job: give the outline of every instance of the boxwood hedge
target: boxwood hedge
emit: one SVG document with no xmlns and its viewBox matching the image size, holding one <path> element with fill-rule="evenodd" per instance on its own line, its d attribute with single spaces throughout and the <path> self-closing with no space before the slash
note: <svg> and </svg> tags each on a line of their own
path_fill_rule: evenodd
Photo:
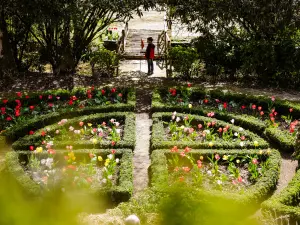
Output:
<svg viewBox="0 0 300 225">
<path fill-rule="evenodd" d="M 153 91 L 152 106 L 152 112 L 171 112 L 175 111 L 203 115 L 201 116 L 206 116 L 208 112 L 214 111 L 215 115 L 214 117 L 220 120 L 223 120 L 228 122 L 233 119 L 235 120 L 235 124 L 265 137 L 270 141 L 275 144 L 276 144 L 279 150 L 289 152 L 294 151 L 294 144 L 295 138 L 286 131 L 283 131 L 279 129 L 269 127 L 267 123 L 253 116 L 242 114 L 240 115 L 211 108 L 211 110 L 202 108 L 201 106 L 194 107 L 190 109 L 186 106 L 173 105 L 169 105 L 164 103 L 161 96 L 164 91 L 158 90 Z M 288 105 L 285 103 L 286 108 L 283 110 L 285 114 L 289 113 L 289 108 L 292 107 L 294 108 L 293 115 L 295 119 L 298 115 L 299 116 L 296 112 L 294 106 L 300 105 L 292 102 Z M 195 90 L 195 92 L 193 95 L 193 99 L 196 96 L 200 98 L 204 98 L 206 94 L 208 94 L 211 92 L 206 92 L 202 90 Z M 246 98 L 250 101 L 246 103 L 249 104 L 256 99 L 261 97 L 254 96 L 253 98 L 250 97 Z M 239 100 L 244 100 L 241 102 L 245 103 L 244 99 L 239 97 L 242 94 L 236 93 L 230 93 L 230 96 L 237 94 Z M 215 90 L 214 94 L 218 93 L 221 95 L 225 95 L 225 93 Z M 262 97 L 262 100 L 266 100 L 266 105 L 270 98 Z M 284 102 L 288 102 L 286 101 L 276 100 L 277 103 Z M 223 100 L 229 101 L 231 99 L 229 97 Z M 220 97 L 220 96 L 215 95 L 215 98 Z"/>
<path fill-rule="evenodd" d="M 289 182 L 288 186 L 285 188 L 280 192 L 274 195 L 269 199 L 266 201 L 262 203 L 262 211 L 264 215 L 269 216 L 271 215 L 277 218 L 281 216 L 283 216 L 288 215 L 291 223 L 291 221 L 296 221 L 300 222 L 300 208 L 299 204 L 300 192 L 300 171 L 299 169 L 293 179 Z"/>
<path fill-rule="evenodd" d="M 115 154 L 117 158 L 120 158 L 119 171 L 117 183 L 118 184 L 108 189 L 104 188 L 90 189 L 89 192 L 93 194 L 97 194 L 97 196 L 102 196 L 98 199 L 104 200 L 103 197 L 107 200 L 117 203 L 125 201 L 128 201 L 132 194 L 133 190 L 133 166 L 132 159 L 133 155 L 130 149 L 118 149 Z M 19 152 L 10 152 L 6 154 L 6 164 L 7 172 L 11 174 L 26 193 L 31 196 L 40 196 L 43 192 L 42 187 L 32 180 L 29 175 L 25 172 L 21 162 L 27 163 L 30 156 L 31 152 L 25 151 L 21 151 Z M 76 158 L 79 158 L 83 161 L 89 157 L 88 154 L 91 150 L 79 150 L 75 152 Z M 102 150 L 92 150 L 97 156 L 101 156 L 105 159 L 108 154 L 110 154 L 111 150 Z M 55 158 L 61 159 L 63 155 L 67 153 L 67 151 L 61 151 L 56 153 Z M 43 154 L 48 155 L 45 153 L 38 153 Z"/>
<path fill-rule="evenodd" d="M 153 121 L 151 143 L 151 150 L 157 149 L 170 148 L 176 145 L 176 146 L 180 147 L 184 147 L 188 146 L 192 148 L 209 148 L 208 144 L 209 142 L 185 141 L 173 141 L 165 139 L 164 121 L 171 121 L 171 113 L 166 112 L 164 113 L 154 113 L 152 116 Z M 251 142 L 250 143 L 246 141 L 243 143 L 245 144 L 243 148 L 266 148 L 269 146 L 268 143 L 257 135 L 247 130 L 243 130 L 242 132 Z M 223 126 L 230 125 L 231 129 L 235 132 L 241 133 L 241 131 L 239 131 L 239 127 L 222 121 L 201 116 L 194 116 L 193 114 L 194 120 L 199 121 L 211 122 L 213 120 L 217 122 L 217 126 Z M 214 142 L 212 148 L 219 148 L 228 149 L 241 148 L 239 140 L 238 142 L 222 141 L 222 140 L 218 142 Z M 177 113 L 177 116 L 183 117 L 185 115 Z M 253 141 L 257 141 L 258 145 L 255 147 Z"/>
<path fill-rule="evenodd" d="M 280 153 L 276 150 L 272 149 L 269 155 L 270 161 L 268 168 L 262 176 L 258 180 L 255 184 L 248 188 L 246 192 L 242 193 L 227 193 L 216 190 L 201 190 L 207 194 L 219 198 L 230 200 L 242 205 L 249 204 L 257 204 L 266 199 L 272 192 L 276 187 L 277 182 L 279 177 L 279 174 L 281 159 Z M 170 150 L 164 149 L 160 149 L 152 152 L 151 157 L 151 165 L 149 169 L 150 185 L 155 188 L 160 189 L 168 186 L 168 168 L 167 166 L 168 162 L 167 158 L 168 154 L 175 154 L 170 152 Z M 222 155 L 235 155 L 239 156 L 252 155 L 257 155 L 259 151 L 255 150 L 215 150 L 214 153 L 219 153 L 222 159 Z M 195 158 L 199 158 L 201 156 L 211 156 L 212 152 L 209 150 L 198 150 L 192 150 L 191 153 Z M 266 154 L 266 150 L 263 150 L 262 154 Z"/>
<path fill-rule="evenodd" d="M 191 99 L 196 101 L 203 100 L 207 95 L 214 99 L 219 99 L 219 100 L 228 102 L 232 101 L 248 105 L 251 103 L 262 106 L 264 108 L 268 108 L 268 104 L 270 103 L 270 96 L 268 97 L 264 95 L 254 95 L 248 94 L 229 91 L 222 89 L 218 89 L 192 88 L 192 92 Z M 289 108 L 293 108 L 292 114 L 293 118 L 300 118 L 300 103 L 286 100 L 276 99 L 274 106 L 279 114 L 284 115 L 289 114 Z M 153 96 L 153 100 L 152 107 L 153 109 L 161 107 L 164 101 L 161 96 L 167 95 L 168 89 L 160 89 L 155 91 Z"/>
<path fill-rule="evenodd" d="M 114 113 L 98 114 L 94 114 L 85 116 L 77 117 L 71 119 L 63 126 L 68 126 L 76 124 L 80 121 L 87 122 L 103 122 L 103 120 L 109 120 L 113 118 L 117 120 L 123 120 L 125 123 L 124 132 L 123 136 L 120 141 L 115 144 L 112 148 L 128 148 L 133 149 L 135 146 L 135 114 L 133 113 L 116 112 Z M 28 150 L 29 146 L 33 146 L 37 147 L 41 145 L 41 137 L 42 139 L 41 132 L 46 129 L 48 134 L 54 134 L 56 130 L 60 128 L 60 125 L 56 124 L 47 126 L 37 131 L 32 135 L 27 135 L 24 137 L 19 139 L 12 144 L 12 148 L 19 151 Z M 89 140 L 74 140 L 72 141 L 68 141 L 64 142 L 62 141 L 54 143 L 57 150 L 61 149 L 65 149 L 65 146 L 72 145 L 75 149 L 90 148 L 98 147 L 96 148 L 108 148 L 112 147 L 110 141 L 103 141 L 95 145 Z"/>
<path fill-rule="evenodd" d="M 25 136 L 31 130 L 35 130 L 54 123 L 59 121 L 62 119 L 66 118 L 68 119 L 74 117 L 98 113 L 119 112 L 127 112 L 125 111 L 131 112 L 135 110 L 136 102 L 136 96 L 135 89 L 128 89 L 127 96 L 127 103 L 122 103 L 107 105 L 93 106 L 89 106 L 82 109 L 70 110 L 66 109 L 62 109 L 55 112 L 50 113 L 43 115 L 37 116 L 34 118 L 22 121 L 22 123 L 16 124 L 1 134 L 9 139 L 9 140 L 14 141 L 21 137 Z M 63 96 L 63 94 L 67 95 L 71 95 L 70 93 L 74 94 L 80 92 L 84 92 L 82 91 L 86 89 L 76 89 L 71 92 L 64 90 L 51 91 L 43 92 L 45 94 L 50 94 Z M 38 93 L 32 96 L 33 99 L 38 99 Z M 86 95 L 86 92 L 83 93 Z"/>
</svg>

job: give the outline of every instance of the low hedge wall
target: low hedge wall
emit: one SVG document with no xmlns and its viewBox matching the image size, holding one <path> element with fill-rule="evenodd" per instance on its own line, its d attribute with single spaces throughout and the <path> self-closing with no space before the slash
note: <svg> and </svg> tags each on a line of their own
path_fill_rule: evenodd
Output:
<svg viewBox="0 0 300 225">
<path fill-rule="evenodd" d="M 252 95 L 248 94 L 229 91 L 224 91 L 224 89 L 213 89 L 211 90 L 203 88 L 199 89 L 200 88 L 192 88 L 192 92 L 191 99 L 196 100 L 204 99 L 208 94 L 212 99 L 217 99 L 228 102 L 232 101 L 240 103 L 249 105 L 251 103 L 262 106 L 264 108 L 268 108 L 268 102 L 270 102 L 270 96 L 258 95 Z M 289 114 L 289 108 L 293 108 L 292 116 L 295 118 L 300 118 L 300 102 L 296 102 L 278 99 L 275 100 L 274 106 L 279 114 Z M 153 108 L 160 107 L 163 102 L 161 95 L 166 95 L 169 89 L 163 89 L 155 90 L 153 97 L 153 101 L 152 106 Z"/>
<path fill-rule="evenodd" d="M 118 179 L 118 184 L 108 189 L 103 188 L 91 189 L 90 192 L 98 195 L 105 198 L 100 200 L 108 200 L 117 203 L 125 201 L 128 201 L 132 194 L 133 190 L 133 164 L 132 159 L 133 155 L 130 149 L 118 149 L 115 154 L 117 158 L 120 158 L 119 174 Z M 8 172 L 15 178 L 17 182 L 22 188 L 25 192 L 31 196 L 40 196 L 43 192 L 41 186 L 34 182 L 26 172 L 20 163 L 22 160 L 26 162 L 28 161 L 28 157 L 33 153 L 27 151 L 19 152 L 10 152 L 6 154 L 6 167 Z M 78 150 L 74 155 L 84 158 L 88 157 L 89 150 Z M 100 155 L 104 157 L 112 152 L 109 150 L 92 150 L 96 155 Z M 62 151 L 56 153 L 55 157 L 61 157 L 69 151 Z M 38 153 L 43 154 L 47 155 L 47 153 Z"/>
<path fill-rule="evenodd" d="M 266 171 L 263 176 L 260 177 L 256 183 L 246 190 L 246 192 L 242 194 L 238 193 L 227 193 L 215 190 L 203 190 L 206 194 L 211 195 L 217 198 L 222 198 L 231 200 L 235 201 L 239 204 L 245 205 L 246 204 L 257 204 L 266 199 L 272 192 L 276 187 L 277 182 L 279 178 L 279 174 L 281 159 L 280 153 L 276 150 L 272 149 L 270 155 L 269 154 L 270 160 L 269 167 Z M 167 166 L 168 162 L 167 158 L 167 154 L 175 154 L 170 152 L 170 150 L 163 149 L 159 149 L 152 152 L 151 157 L 151 165 L 149 171 L 150 182 L 151 186 L 160 189 L 161 185 L 164 186 L 168 185 L 168 168 Z M 214 153 L 220 154 L 221 158 L 223 154 L 230 155 L 244 156 L 245 154 L 255 155 L 259 154 L 257 150 L 215 150 Z M 193 150 L 190 152 L 192 155 L 196 155 L 196 158 L 207 155 L 211 156 L 212 152 L 209 150 Z M 265 154 L 266 150 L 263 150 L 263 154 Z"/>
<path fill-rule="evenodd" d="M 204 116 L 206 116 L 208 112 L 214 111 L 215 115 L 214 117 L 220 120 L 223 120 L 228 122 L 233 119 L 235 120 L 234 124 L 242 127 L 267 138 L 267 140 L 277 145 L 279 150 L 289 152 L 293 152 L 295 149 L 294 145 L 295 139 L 292 135 L 290 135 L 288 131 L 282 131 L 276 128 L 268 127 L 268 124 L 261 120 L 253 116 L 242 114 L 240 115 L 223 111 L 220 111 L 216 109 L 211 108 L 211 110 L 204 108 L 200 106 L 189 109 L 188 107 L 180 106 L 176 106 L 164 104 L 159 90 L 155 90 L 153 93 L 152 104 L 152 112 L 167 112 L 167 111 L 171 112 L 175 111 L 179 112 L 197 114 Z M 205 94 L 201 97 L 205 98 Z M 268 100 L 268 98 L 264 98 L 262 99 Z"/>
<path fill-rule="evenodd" d="M 295 145 L 296 137 L 292 136 L 288 131 L 280 131 L 279 129 L 275 128 L 267 128 L 264 133 L 264 135 L 269 141 L 274 143 L 279 146 L 280 150 L 282 150 L 288 152 L 294 152 L 295 148 Z"/>
<path fill-rule="evenodd" d="M 299 169 L 293 179 L 289 182 L 288 186 L 281 191 L 281 192 L 274 195 L 269 199 L 266 201 L 262 203 L 262 210 L 263 214 L 267 217 L 271 215 L 278 218 L 279 217 L 284 215 L 288 215 L 289 217 L 290 222 L 295 221 L 300 222 L 300 208 L 299 204 L 300 194 L 300 171 Z"/>
<path fill-rule="evenodd" d="M 136 94 L 134 89 L 130 89 L 127 94 L 127 103 L 122 103 L 100 106 L 94 106 L 86 107 L 82 109 L 77 109 L 72 111 L 63 109 L 55 112 L 49 113 L 44 115 L 36 116 L 35 118 L 29 119 L 17 124 L 10 128 L 1 134 L 11 141 L 14 141 L 21 137 L 22 137 L 29 133 L 30 130 L 35 130 L 54 123 L 66 118 L 68 119 L 74 117 L 98 113 L 121 112 L 127 112 L 125 111 L 131 112 L 135 110 L 136 102 Z M 66 90 L 60 90 L 56 91 L 49 91 L 44 93 L 50 94 L 65 93 L 63 92 L 70 93 Z M 72 93 L 77 93 L 75 89 Z"/>
<path fill-rule="evenodd" d="M 209 142 L 185 141 L 173 141 L 164 139 L 165 133 L 163 122 L 164 120 L 170 121 L 171 117 L 171 113 L 166 112 L 164 113 L 155 113 L 152 115 L 153 123 L 152 129 L 151 146 L 151 150 L 157 149 L 170 148 L 174 146 L 183 147 L 187 146 L 193 148 L 209 148 L 208 144 Z M 238 129 L 240 128 L 236 126 L 219 120 L 218 120 L 201 116 L 194 116 L 194 120 L 209 122 L 213 120 L 219 125 L 217 126 L 223 126 L 230 125 L 231 129 L 235 132 L 242 133 Z M 258 143 L 257 148 L 266 148 L 269 146 L 268 143 L 257 135 L 247 130 L 244 130 L 243 133 L 246 137 L 250 138 L 251 141 L 257 141 Z M 222 141 L 213 144 L 212 148 L 235 149 L 241 148 L 240 142 L 236 143 L 231 143 L 226 141 Z M 250 143 L 244 142 L 245 146 L 242 148 L 255 148 L 254 144 Z M 185 114 L 177 114 L 177 116 L 183 117 Z"/>
<path fill-rule="evenodd" d="M 134 149 L 135 145 L 135 113 L 127 113 L 115 112 L 117 113 L 95 114 L 80 117 L 76 117 L 69 120 L 64 126 L 69 126 L 73 124 L 78 124 L 79 121 L 88 122 L 97 122 L 100 120 L 109 120 L 112 118 L 119 120 L 123 120 L 125 123 L 124 132 L 123 136 L 120 141 L 115 144 L 112 148 L 127 148 Z M 21 138 L 12 144 L 12 148 L 15 150 L 20 151 L 29 149 L 29 146 L 33 146 L 37 147 L 41 145 L 41 131 L 46 130 L 50 134 L 54 134 L 56 130 L 60 128 L 61 126 L 57 124 L 54 124 L 43 128 L 37 131 L 32 135 L 26 135 L 25 137 Z M 73 140 L 75 141 L 57 142 L 55 143 L 55 147 L 58 151 L 60 148 L 65 149 L 65 146 L 72 145 L 75 149 L 90 148 L 95 148 L 94 144 L 87 140 Z M 108 148 L 112 147 L 110 141 L 103 141 L 100 143 L 96 144 L 97 148 Z"/>
</svg>

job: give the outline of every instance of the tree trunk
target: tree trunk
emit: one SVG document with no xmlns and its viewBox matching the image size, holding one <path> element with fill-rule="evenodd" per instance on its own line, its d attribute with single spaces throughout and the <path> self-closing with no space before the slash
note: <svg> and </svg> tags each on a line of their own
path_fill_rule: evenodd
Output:
<svg viewBox="0 0 300 225">
<path fill-rule="evenodd" d="M 0 25 L 0 31 L 2 34 L 2 52 L 0 60 L 0 78 L 3 79 L 6 72 L 13 73 L 17 72 L 16 70 L 16 66 L 13 55 L 11 46 L 9 40 L 8 36 L 7 25 L 4 16 L 4 12 L 1 12 Z"/>
</svg>

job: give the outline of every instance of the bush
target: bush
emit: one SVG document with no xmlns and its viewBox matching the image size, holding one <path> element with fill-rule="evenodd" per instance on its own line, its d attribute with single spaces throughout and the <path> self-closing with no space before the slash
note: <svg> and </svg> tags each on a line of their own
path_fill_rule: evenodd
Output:
<svg viewBox="0 0 300 225">
<path fill-rule="evenodd" d="M 176 47 L 173 47 L 169 52 L 169 56 L 172 62 L 172 66 L 174 67 L 174 71 L 179 73 L 182 76 L 186 78 L 190 78 L 191 76 L 192 66 L 195 61 L 196 63 L 196 61 L 198 57 L 197 53 L 195 49 L 190 47 L 187 48 L 180 46 Z"/>
</svg>

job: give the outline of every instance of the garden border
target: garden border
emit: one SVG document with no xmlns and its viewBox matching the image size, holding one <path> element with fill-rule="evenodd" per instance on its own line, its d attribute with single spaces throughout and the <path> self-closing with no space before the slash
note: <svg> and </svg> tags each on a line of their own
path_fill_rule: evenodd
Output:
<svg viewBox="0 0 300 225">
<path fill-rule="evenodd" d="M 14 141 L 21 137 L 26 136 L 23 134 L 28 134 L 30 130 L 35 130 L 54 123 L 60 120 L 65 118 L 69 119 L 69 118 L 92 114 L 98 113 L 121 112 L 126 112 L 124 111 L 132 112 L 135 110 L 136 104 L 136 89 L 129 89 L 127 99 L 127 103 L 119 103 L 117 104 L 86 107 L 82 109 L 77 109 L 74 111 L 65 111 L 61 110 L 54 112 L 42 115 L 36 117 L 25 121 L 21 124 L 15 125 L 11 128 L 2 133 L 1 135 L 6 137 L 10 141 Z M 49 94 L 54 92 L 46 92 Z"/>
<path fill-rule="evenodd" d="M 276 133 L 274 128 L 268 128 L 268 125 L 255 117 L 249 115 L 243 114 L 225 113 L 227 112 L 220 111 L 214 108 L 210 109 L 204 109 L 200 106 L 189 109 L 188 106 L 175 106 L 164 104 L 162 100 L 158 89 L 153 91 L 152 102 L 152 113 L 157 112 L 164 112 L 168 111 L 172 112 L 175 111 L 184 113 L 189 111 L 196 114 L 197 113 L 205 117 L 209 112 L 214 111 L 216 119 L 223 120 L 228 122 L 232 119 L 235 119 L 235 124 L 263 136 L 275 144 L 279 145 L 279 149 L 288 152 L 293 152 L 295 149 L 293 144 L 295 138 L 290 135 L 286 132 L 276 129 Z M 285 111 L 288 111 L 289 107 L 293 107 L 295 103 L 290 102 L 283 100 L 276 100 L 282 102 L 281 105 L 285 107 Z M 262 96 L 254 96 L 253 99 L 257 99 Z M 204 92 L 200 90 L 196 89 L 201 93 L 205 96 Z M 299 116 L 300 114 L 300 103 L 299 105 Z M 231 92 L 231 97 L 235 94 Z M 264 101 L 269 98 L 264 97 Z M 293 105 L 285 104 L 287 102 Z M 241 95 L 238 92 L 237 95 Z"/>
<path fill-rule="evenodd" d="M 217 197 L 221 197 L 225 199 L 233 200 L 242 204 L 257 204 L 264 200 L 269 196 L 276 187 L 277 182 L 279 178 L 279 174 L 281 159 L 280 153 L 276 150 L 272 148 L 270 155 L 271 160 L 270 161 L 269 168 L 263 176 L 251 187 L 243 195 L 231 193 L 229 194 L 214 190 L 204 190 L 204 192 L 210 195 Z M 167 159 L 165 154 L 173 154 L 167 149 L 160 149 L 152 152 L 151 159 L 152 163 L 149 169 L 150 185 L 155 188 L 156 187 L 159 191 L 159 186 L 162 185 L 167 184 L 168 175 L 167 164 Z M 238 150 L 234 149 L 230 150 L 215 150 L 213 153 L 211 150 L 203 149 L 196 149 L 191 151 L 192 154 L 206 155 L 210 155 L 216 153 L 223 155 L 234 154 L 238 155 L 253 154 L 258 154 L 258 150 Z M 263 150 L 263 155 L 267 151 Z"/>
<path fill-rule="evenodd" d="M 107 191 L 102 188 L 91 191 L 93 193 L 99 194 L 108 198 L 112 201 L 117 203 L 129 200 L 132 194 L 133 190 L 133 153 L 128 149 L 117 149 L 115 155 L 120 156 L 120 170 L 118 180 L 118 185 L 111 188 Z M 35 182 L 26 174 L 19 161 L 20 155 L 29 155 L 34 153 L 26 151 L 21 151 L 19 152 L 10 152 L 6 154 L 6 167 L 8 172 L 12 175 L 25 191 L 28 194 L 32 196 L 38 196 L 42 194 L 42 190 L 40 186 Z M 111 153 L 111 150 L 105 149 L 100 149 L 92 151 L 98 155 L 107 155 Z M 82 155 L 87 154 L 91 151 L 89 150 L 83 149 L 75 152 L 75 155 L 82 154 Z M 63 154 L 69 151 L 60 151 L 55 154 Z M 48 154 L 46 153 L 38 153 L 41 154 Z"/>
<path fill-rule="evenodd" d="M 300 222 L 300 207 L 292 206 L 292 205 L 296 203 L 297 199 L 299 199 L 300 191 L 300 170 L 298 170 L 296 174 L 293 178 L 289 183 L 288 186 L 278 193 L 274 195 L 269 199 L 263 202 L 261 206 L 263 214 L 267 217 L 271 215 L 278 217 L 283 216 L 289 215 L 289 219 L 293 221 L 295 220 L 296 221 Z"/>
<path fill-rule="evenodd" d="M 152 116 L 153 123 L 152 127 L 151 146 L 151 150 L 167 148 L 172 148 L 173 146 L 177 146 L 183 148 L 187 146 L 194 148 L 208 148 L 208 142 L 206 141 L 202 143 L 197 142 L 193 141 L 168 141 L 164 140 L 164 134 L 165 132 L 163 126 L 163 120 L 166 116 L 171 118 L 171 113 L 167 112 L 161 113 L 154 113 Z M 203 116 L 192 115 L 194 118 L 194 120 L 206 121 L 208 122 L 214 120 L 218 125 L 225 126 L 228 124 L 234 132 L 238 132 L 239 127 L 214 118 L 203 117 Z M 269 147 L 268 143 L 263 139 L 256 134 L 244 129 L 243 133 L 244 132 L 246 136 L 250 137 L 251 141 L 258 141 L 258 145 L 257 148 L 265 148 Z M 215 149 L 219 148 L 228 149 L 236 149 L 241 148 L 239 143 L 228 143 L 224 141 L 220 141 L 219 143 L 215 143 L 211 148 Z M 243 148 L 254 148 L 256 147 L 252 144 L 245 143 L 245 145 Z M 178 113 L 176 116 L 183 117 L 185 114 Z M 189 113 L 185 115 L 190 115 Z"/>
<path fill-rule="evenodd" d="M 63 126 L 71 125 L 80 121 L 87 122 L 100 119 L 123 118 L 125 123 L 124 132 L 123 138 L 113 146 L 112 146 L 110 141 L 104 141 L 101 143 L 96 144 L 97 148 L 129 148 L 132 150 L 134 149 L 136 140 L 135 133 L 136 133 L 135 128 L 135 114 L 130 112 L 116 112 L 114 113 L 104 113 L 92 114 L 84 116 L 79 117 L 75 117 L 67 121 L 67 123 Z M 33 146 L 37 147 L 41 145 L 39 141 L 41 137 L 40 133 L 47 128 L 47 133 L 55 133 L 55 130 L 59 129 L 60 125 L 56 124 L 52 124 L 41 129 L 37 131 L 32 135 L 27 135 L 22 138 L 18 139 L 17 141 L 12 144 L 12 148 L 17 151 L 23 151 L 28 149 L 29 151 L 29 146 Z M 88 141 L 70 141 L 66 142 L 59 142 L 56 146 L 56 150 L 59 150 L 61 148 L 65 149 L 65 146 L 72 145 L 73 149 L 94 148 L 95 146 L 94 144 Z"/>
</svg>

